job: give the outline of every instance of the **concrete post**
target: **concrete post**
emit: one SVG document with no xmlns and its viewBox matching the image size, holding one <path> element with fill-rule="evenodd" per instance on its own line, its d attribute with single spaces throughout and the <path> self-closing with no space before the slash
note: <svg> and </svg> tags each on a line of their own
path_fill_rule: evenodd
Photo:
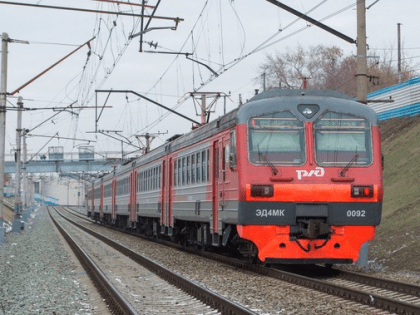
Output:
<svg viewBox="0 0 420 315">
<path fill-rule="evenodd" d="M 30 210 L 28 206 L 28 202 L 29 190 L 27 175 L 26 169 L 27 157 L 26 136 L 26 134 L 28 130 L 24 129 L 23 128 L 22 135 L 22 142 L 23 148 L 22 165 L 23 185 L 22 192 L 23 190 L 22 203 L 22 218 L 26 223 L 30 214 Z"/>
<path fill-rule="evenodd" d="M 357 65 L 356 83 L 357 87 L 357 100 L 362 103 L 367 104 L 367 59 L 366 36 L 366 13 L 365 0 L 357 0 L 357 61 L 356 59 Z"/>
<path fill-rule="evenodd" d="M 17 104 L 18 104 L 17 120 L 16 139 L 16 161 L 15 184 L 16 184 L 15 191 L 14 218 L 12 224 L 12 232 L 16 233 L 20 233 L 21 227 L 22 200 L 21 193 L 21 181 L 20 177 L 21 173 L 21 150 L 22 118 L 22 114 L 23 106 L 22 97 L 19 95 Z"/>
<path fill-rule="evenodd" d="M 22 165 L 23 185 L 23 207 L 25 210 L 28 206 L 28 185 L 26 167 L 27 159 L 27 155 L 26 136 L 26 131 L 28 130 L 23 129 L 22 136 L 22 141 L 23 149 L 22 154 L 23 152 L 22 161 Z"/>
<path fill-rule="evenodd" d="M 5 147 L 6 113 L 6 104 L 7 82 L 7 54 L 8 44 L 9 38 L 7 33 L 2 33 L 2 37 L 1 62 L 1 73 L 0 104 L 0 244 L 3 244 L 5 241 L 5 229 L 3 223 L 4 192 L 4 177 L 5 155 Z"/>
<path fill-rule="evenodd" d="M 205 124 L 207 119 L 206 104 L 206 95 L 204 94 L 202 94 L 201 99 L 201 124 Z"/>
<path fill-rule="evenodd" d="M 401 83 L 402 78 L 401 69 L 401 23 L 397 23 L 398 42 L 398 83 Z"/>
</svg>

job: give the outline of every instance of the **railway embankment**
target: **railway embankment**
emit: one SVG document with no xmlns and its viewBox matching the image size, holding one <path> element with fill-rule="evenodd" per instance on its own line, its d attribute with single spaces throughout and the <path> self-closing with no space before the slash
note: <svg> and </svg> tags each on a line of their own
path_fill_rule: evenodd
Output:
<svg viewBox="0 0 420 315">
<path fill-rule="evenodd" d="M 381 223 L 377 230 L 376 239 L 370 243 L 370 249 L 369 258 L 379 264 L 392 270 L 403 270 L 420 272 L 420 116 L 415 117 L 391 119 L 381 123 L 382 149 L 385 158 L 384 181 L 384 197 L 382 217 Z"/>
<path fill-rule="evenodd" d="M 75 256 L 69 252 L 70 250 L 64 242 L 58 235 L 52 222 L 49 217 L 45 207 L 38 207 L 27 222 L 25 230 L 18 234 L 12 235 L 12 233 L 6 235 L 6 243 L 1 246 L 0 251 L 0 314 L 17 314 L 22 315 L 45 314 L 78 314 L 82 315 L 101 314 L 108 314 L 107 309 L 102 307 L 102 300 L 98 294 L 93 293 L 88 277 Z"/>
</svg>

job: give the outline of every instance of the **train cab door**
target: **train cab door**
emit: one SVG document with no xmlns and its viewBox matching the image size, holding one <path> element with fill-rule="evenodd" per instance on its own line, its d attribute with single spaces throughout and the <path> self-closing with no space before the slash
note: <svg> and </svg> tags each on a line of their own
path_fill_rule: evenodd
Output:
<svg viewBox="0 0 420 315">
<path fill-rule="evenodd" d="M 116 218 L 116 180 L 115 177 L 112 181 L 112 196 L 111 201 L 112 199 L 111 212 L 111 219 L 112 223 L 114 223 Z"/>
<path fill-rule="evenodd" d="M 99 205 L 100 213 L 100 219 L 102 222 L 103 217 L 104 197 L 104 187 L 103 183 L 101 183 L 100 188 L 100 207 Z"/>
<path fill-rule="evenodd" d="M 229 159 L 229 144 L 230 140 L 228 136 L 224 135 L 222 138 L 221 144 L 219 152 L 220 165 L 219 186 L 219 211 L 224 211 L 226 207 L 226 193 L 229 188 L 230 181 L 229 180 L 229 163 L 228 165 Z M 220 225 L 219 230 L 220 228 L 220 232 L 222 228 Z M 220 214 L 218 219 L 221 219 Z"/>
<path fill-rule="evenodd" d="M 218 223 L 219 215 L 219 205 L 221 198 L 222 184 L 220 181 L 220 157 L 221 147 L 222 141 L 214 141 L 212 149 L 212 157 L 211 162 L 212 160 L 212 212 L 211 225 L 210 230 L 213 235 L 217 234 L 219 231 L 219 221 Z M 218 243 L 218 237 L 213 236 L 213 244 Z"/>
<path fill-rule="evenodd" d="M 94 192 L 94 187 L 92 184 L 91 196 L 92 200 L 91 198 L 91 212 L 93 217 L 94 213 L 94 208 L 95 210 L 94 205 L 95 207 L 94 202 L 94 197 L 95 199 Z"/>
<path fill-rule="evenodd" d="M 132 227 L 135 227 L 135 224 L 137 216 L 137 176 L 138 172 L 139 171 L 135 170 L 130 174 L 130 206 L 131 204 L 130 211 L 130 222 Z"/>
<path fill-rule="evenodd" d="M 166 225 L 170 227 L 168 233 L 171 237 L 172 235 L 173 222 L 172 219 L 172 194 L 173 174 L 173 159 L 171 158 L 170 157 L 169 161 L 167 169 L 168 169 L 167 178 L 167 182 L 165 183 L 166 187 L 166 193 L 167 197 L 165 205 L 166 221 Z"/>
<path fill-rule="evenodd" d="M 166 217 L 167 217 L 166 210 L 166 202 L 167 198 L 166 193 L 166 185 L 165 187 L 167 175 L 166 174 L 166 162 L 167 161 L 163 160 L 161 166 L 161 175 L 160 182 L 161 180 L 160 190 L 161 188 L 160 197 L 160 206 L 159 208 L 161 217 L 160 219 L 161 229 L 161 233 L 165 233 L 165 227 L 167 226 L 167 222 Z"/>
<path fill-rule="evenodd" d="M 90 212 L 89 197 L 89 187 L 87 186 L 85 186 L 85 202 L 87 209 L 88 212 Z"/>
</svg>

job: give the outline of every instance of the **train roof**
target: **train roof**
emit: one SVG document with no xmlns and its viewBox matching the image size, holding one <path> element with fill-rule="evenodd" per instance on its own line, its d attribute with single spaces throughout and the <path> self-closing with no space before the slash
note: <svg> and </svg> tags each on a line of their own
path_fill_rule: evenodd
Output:
<svg viewBox="0 0 420 315">
<path fill-rule="evenodd" d="M 217 133 L 241 123 L 247 123 L 249 117 L 257 116 L 264 112 L 273 112 L 281 110 L 289 110 L 302 119 L 307 120 L 297 109 L 297 106 L 301 104 L 318 104 L 320 107 L 320 111 L 309 120 L 316 120 L 326 109 L 342 113 L 365 117 L 374 125 L 378 124 L 376 113 L 369 107 L 355 101 L 350 97 L 342 93 L 336 91 L 316 90 L 270 90 L 259 94 L 250 99 L 246 104 L 242 105 L 228 113 L 186 134 L 173 137 L 168 139 L 166 143 L 152 150 L 148 153 L 123 166 L 95 181 L 95 186 L 102 180 L 106 180 L 112 176 L 126 173 L 129 170 L 139 165 L 143 165 L 153 161 L 171 152 L 177 151 L 208 138 Z"/>
<path fill-rule="evenodd" d="M 95 180 L 94 185 L 98 185 L 102 181 L 108 180 L 110 178 L 123 174 L 139 165 L 143 165 L 153 161 L 167 154 L 187 147 L 195 143 L 202 141 L 223 130 L 232 127 L 236 124 L 236 113 L 238 109 L 236 109 L 216 119 L 186 134 L 175 137 L 172 141 L 168 139 L 166 143 L 152 150 L 148 153 L 140 157 L 117 168 L 112 172 L 105 175 L 100 179 Z"/>
<path fill-rule="evenodd" d="M 255 96 L 247 103 L 240 108 L 237 114 L 237 123 L 246 123 L 250 117 L 257 116 L 263 112 L 266 113 L 275 112 L 281 110 L 289 110 L 298 117 L 307 121 L 314 121 L 318 119 L 320 115 L 327 110 L 330 111 L 362 117 L 368 119 L 372 125 L 378 125 L 378 121 L 376 112 L 366 105 L 355 101 L 350 97 L 342 93 L 336 91 L 316 90 L 269 90 Z M 315 105 L 319 105 L 320 109 L 313 117 L 309 118 L 303 116 L 298 110 L 298 105 Z"/>
<path fill-rule="evenodd" d="M 312 90 L 290 89 L 277 89 L 273 90 L 268 90 L 261 93 L 257 95 L 250 99 L 248 103 L 257 100 L 278 97 L 287 97 L 310 96 L 327 97 L 340 98 L 345 99 L 352 100 L 352 98 L 345 94 L 337 91 L 327 90 Z"/>
</svg>

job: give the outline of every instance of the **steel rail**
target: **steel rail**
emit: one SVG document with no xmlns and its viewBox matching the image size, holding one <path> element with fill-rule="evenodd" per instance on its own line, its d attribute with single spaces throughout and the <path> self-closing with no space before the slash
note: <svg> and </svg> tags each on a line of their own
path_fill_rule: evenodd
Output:
<svg viewBox="0 0 420 315">
<path fill-rule="evenodd" d="M 50 217 L 57 228 L 65 239 L 72 250 L 93 282 L 95 286 L 108 305 L 108 306 L 113 314 L 139 315 L 139 314 L 107 278 L 105 274 L 101 271 L 91 259 L 76 243 L 69 234 L 64 231 L 64 230 L 53 217 L 48 209 Z"/>
<path fill-rule="evenodd" d="M 415 296 L 420 297 L 420 286 L 404 282 L 400 282 L 376 277 L 367 275 L 362 275 L 355 272 L 333 268 L 331 269 L 336 272 L 337 272 L 340 277 L 344 279 L 356 282 L 361 284 L 373 286 L 379 288 L 411 295 Z"/>
<path fill-rule="evenodd" d="M 8 203 L 4 202 L 3 201 L 4 206 L 8 208 L 13 211 L 14 211 L 14 207 Z"/>
<path fill-rule="evenodd" d="M 163 266 L 137 253 L 122 245 L 115 242 L 108 238 L 85 227 L 64 216 L 56 210 L 58 214 L 68 221 L 84 231 L 95 237 L 133 260 L 157 275 L 169 283 L 170 283 L 209 306 L 220 311 L 222 314 L 237 315 L 255 315 L 257 314 L 235 302 L 226 298 L 221 295 L 196 284 L 188 279 L 171 271 Z"/>
<path fill-rule="evenodd" d="M 294 273 L 256 265 L 252 265 L 246 262 L 236 259 L 230 258 L 212 253 L 199 250 L 186 248 L 170 242 L 163 242 L 172 247 L 213 260 L 238 268 L 254 272 L 261 275 L 267 276 L 298 285 L 333 295 L 362 304 L 396 313 L 407 314 L 420 315 L 420 305 L 415 305 L 393 299 L 346 287 Z M 343 276 L 349 280 L 353 273 L 354 277 L 352 280 L 360 283 L 374 285 L 377 283 L 382 288 L 409 294 L 419 296 L 420 290 L 419 286 L 368 276 L 335 269 L 332 270 L 341 272 Z M 92 221 L 84 217 L 80 217 L 86 220 L 92 222 Z M 159 240 L 160 244 L 163 241 Z"/>
<path fill-rule="evenodd" d="M 407 303 L 393 299 L 384 297 L 366 292 L 334 284 L 286 271 L 255 265 L 251 265 L 248 263 L 235 259 L 200 251 L 188 250 L 204 257 L 239 268 L 249 271 L 255 272 L 259 274 L 309 288 L 326 293 L 340 297 L 347 300 L 354 301 L 358 303 L 401 314 L 407 314 L 420 315 L 420 306 Z M 388 281 L 383 279 L 383 282 Z"/>
</svg>

